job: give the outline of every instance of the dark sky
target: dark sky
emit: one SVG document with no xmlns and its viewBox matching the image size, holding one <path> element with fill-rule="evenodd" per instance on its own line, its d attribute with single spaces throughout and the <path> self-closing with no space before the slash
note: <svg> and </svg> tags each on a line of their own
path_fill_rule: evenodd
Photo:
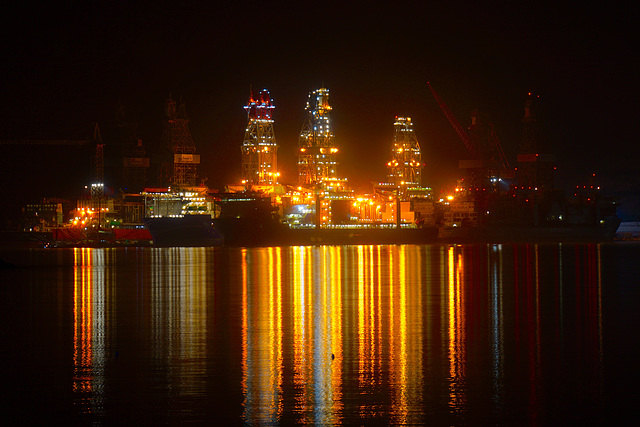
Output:
<svg viewBox="0 0 640 427">
<path fill-rule="evenodd" d="M 638 16 L 630 6 L 576 3 L 572 6 L 540 6 L 528 1 L 499 4 L 449 2 L 391 3 L 382 8 L 369 1 L 358 6 L 316 2 L 258 2 L 197 3 L 153 1 L 121 5 L 113 2 L 44 5 L 21 3 L 1 18 L 2 42 L 0 138 L 73 138 L 87 123 L 100 122 L 107 146 L 117 104 L 124 104 L 130 119 L 138 122 L 142 140 L 150 151 L 159 144 L 163 103 L 169 93 L 185 101 L 194 139 L 202 158 L 201 173 L 212 187 L 240 180 L 240 148 L 246 123 L 245 105 L 250 87 L 269 89 L 275 101 L 275 130 L 280 149 L 279 161 L 285 182 L 296 182 L 295 152 L 308 92 L 323 85 L 330 90 L 335 137 L 341 148 L 340 173 L 356 186 L 368 191 L 368 182 L 384 180 L 395 115 L 412 116 L 426 165 L 423 184 L 439 189 L 455 182 L 458 159 L 467 157 L 464 148 L 425 85 L 429 80 L 464 126 L 469 123 L 469 112 L 477 107 L 492 121 L 510 162 L 514 165 L 522 130 L 523 100 L 529 90 L 541 94 L 541 116 L 545 137 L 540 151 L 558 155 L 560 185 L 580 183 L 595 171 L 603 186 L 612 191 L 638 192 L 640 151 L 637 137 L 638 89 L 635 60 L 638 50 Z M 36 196 L 63 195 L 66 176 L 83 175 L 89 161 L 30 174 L 29 188 Z M 9 177 L 18 186 L 27 178 L 16 175 Z"/>
</svg>

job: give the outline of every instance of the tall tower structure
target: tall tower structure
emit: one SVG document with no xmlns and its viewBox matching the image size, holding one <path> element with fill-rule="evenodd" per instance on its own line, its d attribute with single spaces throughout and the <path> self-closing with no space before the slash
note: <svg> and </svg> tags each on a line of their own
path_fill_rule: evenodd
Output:
<svg viewBox="0 0 640 427">
<path fill-rule="evenodd" d="M 189 127 L 189 119 L 187 118 L 184 103 L 178 104 L 172 99 L 167 99 L 165 105 L 165 117 L 163 129 L 163 139 L 173 162 L 172 175 L 168 180 L 172 185 L 179 187 L 187 187 L 196 185 L 197 172 L 196 168 L 200 161 L 200 156 L 196 154 L 196 148 Z"/>
<path fill-rule="evenodd" d="M 272 185 L 278 182 L 279 173 L 277 169 L 277 146 L 273 126 L 274 121 L 272 117 L 274 106 L 267 88 L 257 93 L 251 91 L 249 100 L 245 108 L 248 115 L 248 122 L 242 147 L 242 175 L 243 181 L 247 186 L 256 185 Z"/>
<path fill-rule="evenodd" d="M 94 132 L 93 139 L 96 144 L 95 149 L 95 153 L 93 157 L 93 177 L 90 190 L 92 199 L 101 199 L 104 195 L 104 145 L 97 122 L 94 127 Z"/>
<path fill-rule="evenodd" d="M 116 122 L 118 130 L 118 139 L 122 147 L 122 152 L 123 162 L 121 188 L 128 192 L 135 193 L 141 192 L 144 188 L 147 182 L 147 171 L 150 164 L 149 159 L 146 155 L 146 150 L 142 144 L 142 140 L 138 138 L 138 124 L 126 120 L 126 115 L 124 105 L 119 105 L 116 111 Z"/>
<path fill-rule="evenodd" d="M 146 150 L 142 144 L 142 140 L 139 139 L 135 145 L 130 143 L 123 148 L 123 188 L 130 192 L 141 192 L 145 186 L 147 178 L 147 170 L 149 167 L 149 157 L 146 156 Z"/>
<path fill-rule="evenodd" d="M 555 156 L 548 154 L 540 154 L 540 129 L 537 116 L 537 111 L 539 96 L 534 96 L 530 92 L 524 104 L 523 129 L 523 134 L 520 146 L 520 153 L 517 157 L 518 164 L 517 175 L 517 190 L 526 192 L 535 191 L 546 192 L 553 189 Z"/>
<path fill-rule="evenodd" d="M 307 117 L 301 131 L 299 139 L 298 166 L 299 184 L 314 184 L 319 183 L 326 179 L 337 179 L 337 167 L 336 154 L 338 150 L 335 144 L 330 117 L 331 106 L 329 104 L 329 89 L 321 88 L 310 93 L 305 109 L 307 113 Z"/>
<path fill-rule="evenodd" d="M 417 138 L 413 129 L 413 125 L 410 117 L 396 117 L 394 124 L 394 133 L 393 144 L 391 148 L 391 160 L 387 163 L 388 175 L 388 182 L 396 185 L 394 186 L 421 187 L 421 176 L 422 168 L 420 147 Z"/>
</svg>

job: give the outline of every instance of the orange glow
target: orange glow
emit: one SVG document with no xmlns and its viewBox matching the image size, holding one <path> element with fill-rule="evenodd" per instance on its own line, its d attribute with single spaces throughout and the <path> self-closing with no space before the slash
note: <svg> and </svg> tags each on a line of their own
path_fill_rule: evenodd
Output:
<svg viewBox="0 0 640 427">
<path fill-rule="evenodd" d="M 242 385 L 245 393 L 254 397 L 245 403 L 245 419 L 266 423 L 275 419 L 281 415 L 282 405 L 282 374 L 283 368 L 282 357 L 282 272 L 281 249 L 271 247 L 253 251 L 242 248 L 243 317 L 243 340 L 242 355 L 243 377 Z M 266 271 L 266 275 L 259 273 Z"/>
<path fill-rule="evenodd" d="M 93 318 L 92 307 L 92 303 L 91 268 L 89 268 L 92 248 L 74 248 L 74 353 L 74 379 L 73 392 L 86 393 L 92 391 L 92 372 L 91 368 L 92 362 L 92 322 Z"/>
<path fill-rule="evenodd" d="M 463 267 L 463 261 L 462 254 L 457 253 L 457 264 L 455 258 L 456 252 L 454 247 L 450 246 L 448 250 L 448 307 L 449 329 L 449 372 L 450 376 L 449 393 L 450 398 L 449 404 L 453 411 L 457 411 L 466 405 L 466 386 L 465 361 L 466 357 L 465 350 L 465 331 L 464 300 L 462 277 Z"/>
</svg>

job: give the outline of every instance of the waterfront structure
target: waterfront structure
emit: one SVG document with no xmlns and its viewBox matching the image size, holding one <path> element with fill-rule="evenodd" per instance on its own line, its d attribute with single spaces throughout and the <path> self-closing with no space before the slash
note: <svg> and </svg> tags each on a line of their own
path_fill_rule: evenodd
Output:
<svg viewBox="0 0 640 427">
<path fill-rule="evenodd" d="M 197 173 L 197 166 L 200 162 L 200 157 L 196 152 L 196 148 L 189 127 L 189 120 L 187 117 L 184 103 L 178 105 L 175 100 L 168 98 L 165 103 L 165 117 L 163 129 L 163 138 L 167 154 L 168 154 L 162 166 L 160 182 L 164 185 L 172 184 L 175 187 L 190 187 L 196 185 Z"/>
<path fill-rule="evenodd" d="M 249 188 L 253 186 L 272 185 L 278 183 L 279 173 L 277 169 L 277 147 L 273 125 L 274 121 L 272 116 L 274 107 L 273 102 L 267 89 L 264 89 L 258 93 L 251 91 L 249 101 L 245 107 L 248 117 L 248 122 L 245 132 L 244 141 L 242 147 L 242 174 L 243 184 Z"/>
<path fill-rule="evenodd" d="M 300 185 L 319 184 L 326 179 L 338 179 L 336 155 L 338 151 L 335 141 L 330 117 L 331 107 L 329 103 L 329 89 L 321 88 L 310 93 L 306 105 L 307 117 L 302 128 L 299 139 L 298 164 L 298 181 Z"/>
<path fill-rule="evenodd" d="M 393 184 L 397 187 L 420 187 L 422 167 L 420 146 L 414 131 L 412 122 L 410 117 L 400 117 L 396 116 L 394 124 L 394 133 L 393 144 L 391 148 L 391 160 L 387 163 L 388 175 L 388 182 Z"/>
<path fill-rule="evenodd" d="M 147 170 L 150 165 L 149 157 L 147 157 L 145 148 L 142 143 L 142 140 L 138 139 L 136 144 L 127 143 L 123 149 L 123 188 L 131 192 L 140 192 L 144 189 L 147 179 Z"/>
<path fill-rule="evenodd" d="M 532 197 L 537 192 L 546 193 L 552 190 L 554 186 L 555 156 L 552 154 L 540 154 L 540 126 L 538 121 L 537 112 L 539 100 L 539 96 L 529 93 L 524 103 L 523 132 L 520 147 L 520 153 L 517 157 L 518 165 L 516 172 L 516 191 L 522 196 L 526 198 Z"/>
<path fill-rule="evenodd" d="M 56 198 L 43 198 L 42 200 L 27 204 L 22 210 L 22 227 L 23 231 L 48 231 L 53 228 L 61 226 L 64 222 L 64 205 L 69 203 L 64 200 Z"/>
</svg>

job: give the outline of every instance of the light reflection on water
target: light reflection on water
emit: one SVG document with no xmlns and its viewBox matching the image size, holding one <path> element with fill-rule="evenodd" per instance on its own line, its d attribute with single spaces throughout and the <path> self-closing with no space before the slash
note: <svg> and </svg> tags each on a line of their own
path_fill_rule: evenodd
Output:
<svg viewBox="0 0 640 427">
<path fill-rule="evenodd" d="M 73 358 L 74 372 L 73 391 L 78 395 L 77 404 L 81 413 L 91 413 L 99 415 L 103 413 L 105 348 L 105 325 L 109 320 L 105 308 L 106 295 L 103 262 L 103 253 L 93 251 L 89 249 L 73 249 L 74 261 L 73 318 L 73 341 L 74 345 Z"/>
<path fill-rule="evenodd" d="M 465 423 L 550 422 L 563 407 L 578 408 L 603 405 L 605 389 L 603 305 L 601 245 L 333 246 L 229 249 L 209 248 L 138 249 L 128 252 L 112 249 L 74 249 L 56 257 L 72 256 L 72 325 L 60 320 L 60 327 L 72 330 L 72 378 L 68 386 L 73 394 L 73 411 L 100 420 L 128 419 L 123 400 L 140 395 L 138 415 L 157 409 L 152 421 L 201 421 L 219 418 L 226 404 L 231 420 L 262 424 L 294 423 L 330 425 L 375 422 L 388 424 Z M 50 286 L 63 286 L 53 279 Z"/>
</svg>

